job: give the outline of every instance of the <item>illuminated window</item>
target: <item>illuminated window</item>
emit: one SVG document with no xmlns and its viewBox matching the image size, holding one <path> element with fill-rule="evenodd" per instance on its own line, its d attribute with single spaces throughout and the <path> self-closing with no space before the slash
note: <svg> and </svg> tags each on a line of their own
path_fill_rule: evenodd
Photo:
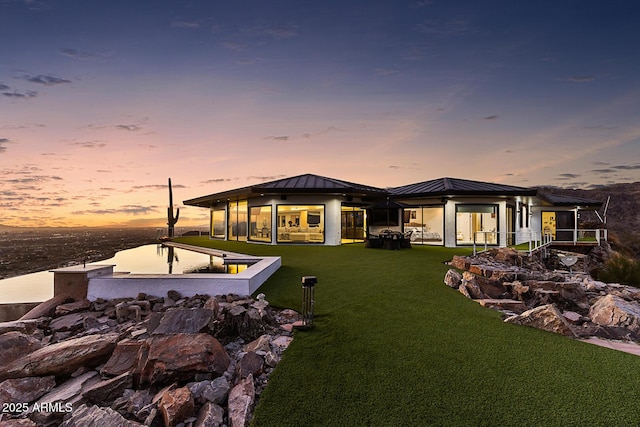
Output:
<svg viewBox="0 0 640 427">
<path fill-rule="evenodd" d="M 250 230 L 249 239 L 257 241 L 271 242 L 272 232 L 272 206 L 255 206 L 249 208 L 250 214 Z"/>
<path fill-rule="evenodd" d="M 211 237 L 218 238 L 225 238 L 225 228 L 226 210 L 223 208 L 213 208 L 211 216 Z"/>
<path fill-rule="evenodd" d="M 473 244 L 474 242 L 479 243 L 497 244 L 498 237 L 497 234 L 498 228 L 497 205 L 456 205 L 456 243 L 460 245 Z"/>
<path fill-rule="evenodd" d="M 423 206 L 414 208 L 405 208 L 404 213 L 404 229 L 405 233 L 411 231 L 410 239 L 412 244 L 423 244 L 440 245 L 444 244 L 443 236 L 444 236 L 444 206 Z"/>
<path fill-rule="evenodd" d="M 228 227 L 227 240 L 247 241 L 247 201 L 229 202 L 228 223 Z"/>
<path fill-rule="evenodd" d="M 277 205 L 277 242 L 282 243 L 324 243 L 325 224 L 324 205 Z"/>
</svg>

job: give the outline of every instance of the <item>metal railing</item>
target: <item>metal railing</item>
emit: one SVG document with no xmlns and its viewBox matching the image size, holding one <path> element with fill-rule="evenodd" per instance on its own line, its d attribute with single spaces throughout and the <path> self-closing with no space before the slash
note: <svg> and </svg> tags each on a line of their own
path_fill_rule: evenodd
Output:
<svg viewBox="0 0 640 427">
<path fill-rule="evenodd" d="M 559 242 L 569 242 L 573 244 L 584 243 L 595 243 L 599 245 L 604 241 L 608 241 L 608 229 L 557 229 L 554 241 Z M 572 236 L 569 238 L 560 238 L 561 235 L 567 235 Z"/>
<path fill-rule="evenodd" d="M 484 248 L 480 251 L 487 251 L 489 246 L 497 246 L 501 247 L 512 246 L 519 250 L 528 252 L 529 255 L 536 251 L 545 247 L 555 242 L 576 244 L 581 243 L 591 243 L 599 245 L 604 241 L 607 241 L 608 235 L 607 229 L 557 229 L 555 238 L 551 232 L 546 232 L 542 233 L 535 231 L 506 232 L 490 231 L 481 231 L 473 233 L 473 252 L 475 256 L 478 252 L 478 248 Z M 571 239 L 557 239 L 563 233 L 570 234 Z M 521 245 L 526 245 L 526 248 L 520 248 Z"/>
</svg>

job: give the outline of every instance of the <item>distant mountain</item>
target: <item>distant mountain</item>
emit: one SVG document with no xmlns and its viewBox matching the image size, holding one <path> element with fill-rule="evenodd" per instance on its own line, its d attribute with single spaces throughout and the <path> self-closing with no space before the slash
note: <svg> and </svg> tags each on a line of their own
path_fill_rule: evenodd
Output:
<svg viewBox="0 0 640 427">
<path fill-rule="evenodd" d="M 612 244 L 619 247 L 616 249 L 628 251 L 640 258 L 640 182 L 623 184 L 614 184 L 587 190 L 577 190 L 552 187 L 540 187 L 539 190 L 546 193 L 581 197 L 600 201 L 604 204 L 598 211 L 603 217 L 605 205 L 609 197 L 609 203 L 606 213 L 606 227 L 609 231 Z M 583 220 L 596 227 L 605 228 L 599 220 L 596 215 L 590 214 L 585 212 Z"/>
</svg>

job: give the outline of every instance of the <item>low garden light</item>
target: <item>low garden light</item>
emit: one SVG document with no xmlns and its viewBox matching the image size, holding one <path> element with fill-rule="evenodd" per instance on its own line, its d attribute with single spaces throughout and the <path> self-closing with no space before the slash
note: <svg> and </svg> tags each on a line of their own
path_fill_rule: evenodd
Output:
<svg viewBox="0 0 640 427">
<path fill-rule="evenodd" d="M 305 328 L 310 328 L 313 323 L 314 297 L 314 288 L 317 282 L 316 276 L 303 276 L 302 279 L 303 299 L 302 304 L 302 326 Z"/>
</svg>

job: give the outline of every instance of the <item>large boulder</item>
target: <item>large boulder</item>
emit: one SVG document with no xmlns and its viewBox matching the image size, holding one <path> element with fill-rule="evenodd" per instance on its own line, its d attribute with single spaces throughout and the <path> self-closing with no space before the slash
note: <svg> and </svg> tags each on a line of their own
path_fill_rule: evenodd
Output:
<svg viewBox="0 0 640 427">
<path fill-rule="evenodd" d="M 115 347 L 118 340 L 118 334 L 100 334 L 96 335 L 90 335 L 61 342 L 44 347 L 28 355 L 22 357 L 0 368 L 0 380 L 32 376 L 67 375 L 84 366 L 95 366 L 108 359 Z"/>
<path fill-rule="evenodd" d="M 175 380 L 188 380 L 198 373 L 213 373 L 219 376 L 225 372 L 230 363 L 229 356 L 218 340 L 207 334 L 175 334 L 163 336 L 153 336 L 145 341 L 138 354 L 138 363 L 135 373 L 139 384 L 155 384 Z"/>
<path fill-rule="evenodd" d="M 623 327 L 633 332 L 640 332 L 640 304 L 634 302 L 626 301 L 619 297 L 609 294 L 598 299 L 592 306 L 590 310 L 589 315 L 593 323 L 603 326 Z"/>
<path fill-rule="evenodd" d="M 534 308 L 519 315 L 508 317 L 505 322 L 510 323 L 534 327 L 566 336 L 573 337 L 577 336 L 573 328 L 554 304 L 549 304 Z"/>
</svg>

